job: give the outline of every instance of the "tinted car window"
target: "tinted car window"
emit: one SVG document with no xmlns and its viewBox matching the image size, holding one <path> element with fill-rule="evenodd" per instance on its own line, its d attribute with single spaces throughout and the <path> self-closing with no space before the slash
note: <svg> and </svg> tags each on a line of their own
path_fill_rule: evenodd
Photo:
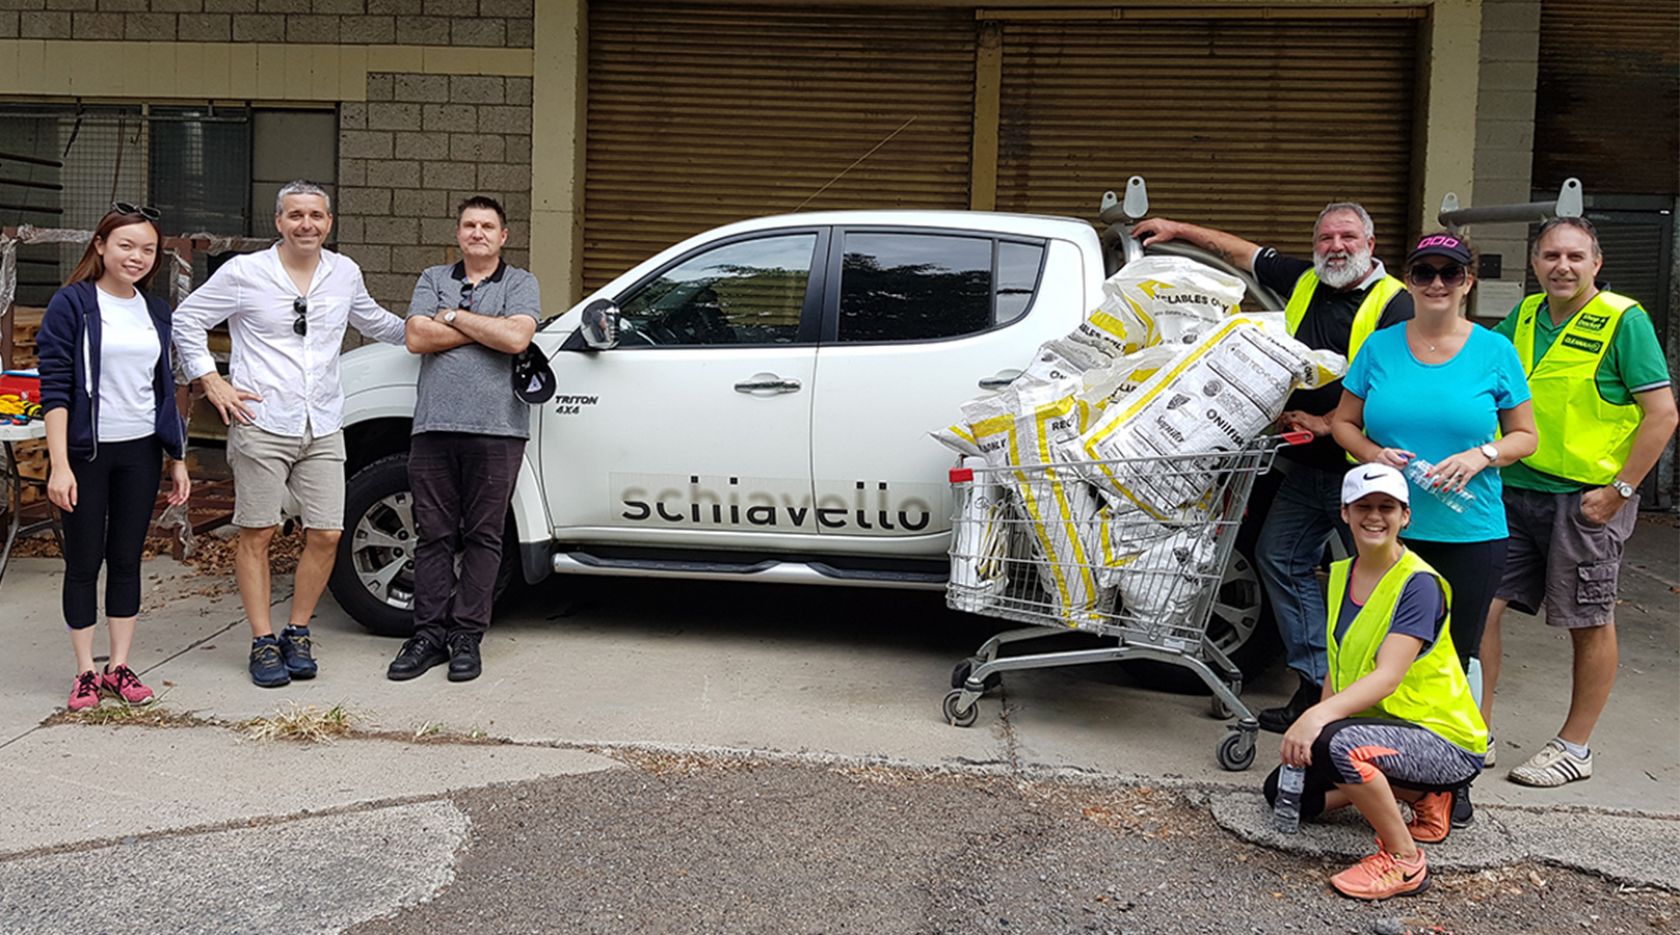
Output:
<svg viewBox="0 0 1680 935">
<path fill-rule="evenodd" d="M 984 331 L 992 325 L 992 264 L 993 242 L 990 238 L 896 233 L 849 233 L 845 236 L 837 338 L 844 342 L 910 341 L 943 338 Z"/>
<path fill-rule="evenodd" d="M 815 233 L 799 233 L 734 242 L 706 251 L 670 267 L 620 301 L 625 346 L 756 345 L 793 343 L 797 338 L 817 237 Z"/>
<path fill-rule="evenodd" d="M 862 232 L 845 234 L 837 338 L 848 343 L 931 340 L 973 334 L 1015 321 L 1027 311 L 1037 288 L 1045 251 L 1045 244 L 950 234 Z"/>
<path fill-rule="evenodd" d="M 997 293 L 995 319 L 999 326 L 1019 319 L 1028 309 L 1037 288 L 1045 251 L 1045 245 L 1003 241 L 998 242 L 997 266 Z"/>
</svg>

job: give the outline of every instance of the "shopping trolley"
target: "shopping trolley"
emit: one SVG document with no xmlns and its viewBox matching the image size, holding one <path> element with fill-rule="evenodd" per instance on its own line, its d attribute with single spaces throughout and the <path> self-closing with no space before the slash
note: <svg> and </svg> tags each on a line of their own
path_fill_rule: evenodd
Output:
<svg viewBox="0 0 1680 935">
<path fill-rule="evenodd" d="M 1280 447 L 1311 441 L 1309 432 L 1261 437 L 1229 451 L 1179 453 L 1155 457 L 999 467 L 977 465 L 972 457 L 949 474 L 955 498 L 947 604 L 954 609 L 1023 623 L 1028 626 L 996 634 L 956 667 L 941 711 L 953 726 L 970 727 L 978 718 L 978 701 L 1007 671 L 1133 660 L 1155 660 L 1193 671 L 1211 690 L 1213 715 L 1234 721 L 1216 748 L 1218 763 L 1227 770 L 1246 770 L 1254 761 L 1258 722 L 1240 698 L 1243 674 L 1207 636 L 1207 628 L 1255 479 L 1270 468 Z M 1112 646 L 1000 657 L 1004 645 L 1067 632 L 1084 632 L 1115 641 Z"/>
</svg>

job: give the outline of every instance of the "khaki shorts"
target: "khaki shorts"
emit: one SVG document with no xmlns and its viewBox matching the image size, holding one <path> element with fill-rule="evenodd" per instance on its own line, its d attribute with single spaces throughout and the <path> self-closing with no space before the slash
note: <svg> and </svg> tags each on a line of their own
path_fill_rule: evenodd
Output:
<svg viewBox="0 0 1680 935">
<path fill-rule="evenodd" d="M 306 529 L 343 530 L 346 448 L 342 430 L 318 439 L 306 433 L 302 438 L 274 434 L 255 426 L 236 423 L 228 427 L 227 457 L 235 479 L 234 525 L 244 528 L 265 528 L 280 525 L 283 512 L 300 516 Z"/>
<path fill-rule="evenodd" d="M 1606 525 L 1590 523 L 1581 512 L 1581 493 L 1547 493 L 1506 486 L 1503 493 L 1509 531 L 1506 569 L 1495 595 L 1524 613 L 1533 614 L 1544 608 L 1547 625 L 1571 629 L 1606 625 L 1612 621 L 1618 586 L 1619 568 L 1625 545 L 1637 521 L 1638 495 L 1633 496 Z"/>
</svg>

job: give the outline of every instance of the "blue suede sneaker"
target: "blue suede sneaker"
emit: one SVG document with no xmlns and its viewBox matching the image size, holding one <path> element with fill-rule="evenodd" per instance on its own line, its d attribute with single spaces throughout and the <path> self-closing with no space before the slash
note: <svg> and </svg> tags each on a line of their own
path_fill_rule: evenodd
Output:
<svg viewBox="0 0 1680 935">
<path fill-rule="evenodd" d="M 285 666 L 292 678 L 306 680 L 316 677 L 318 667 L 313 655 L 310 633 L 307 627 L 300 628 L 288 626 L 280 633 L 279 642 Z"/>
<path fill-rule="evenodd" d="M 258 687 L 280 687 L 288 684 L 291 680 L 282 652 L 280 640 L 272 635 L 254 638 L 250 655 L 249 668 L 252 680 Z"/>
</svg>

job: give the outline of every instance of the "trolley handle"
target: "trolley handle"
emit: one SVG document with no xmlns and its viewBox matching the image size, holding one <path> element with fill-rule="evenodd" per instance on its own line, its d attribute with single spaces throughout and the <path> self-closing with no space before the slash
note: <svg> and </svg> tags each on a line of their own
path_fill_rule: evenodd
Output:
<svg viewBox="0 0 1680 935">
<path fill-rule="evenodd" d="M 1310 431 L 1302 430 L 1293 430 L 1288 432 L 1283 433 L 1279 436 L 1286 445 L 1293 446 L 1302 445 L 1310 443 L 1314 440 L 1315 436 Z"/>
<path fill-rule="evenodd" d="M 974 481 L 974 469 L 963 467 L 961 468 L 952 468 L 949 472 L 949 482 L 953 484 L 962 483 L 968 483 Z"/>
</svg>

